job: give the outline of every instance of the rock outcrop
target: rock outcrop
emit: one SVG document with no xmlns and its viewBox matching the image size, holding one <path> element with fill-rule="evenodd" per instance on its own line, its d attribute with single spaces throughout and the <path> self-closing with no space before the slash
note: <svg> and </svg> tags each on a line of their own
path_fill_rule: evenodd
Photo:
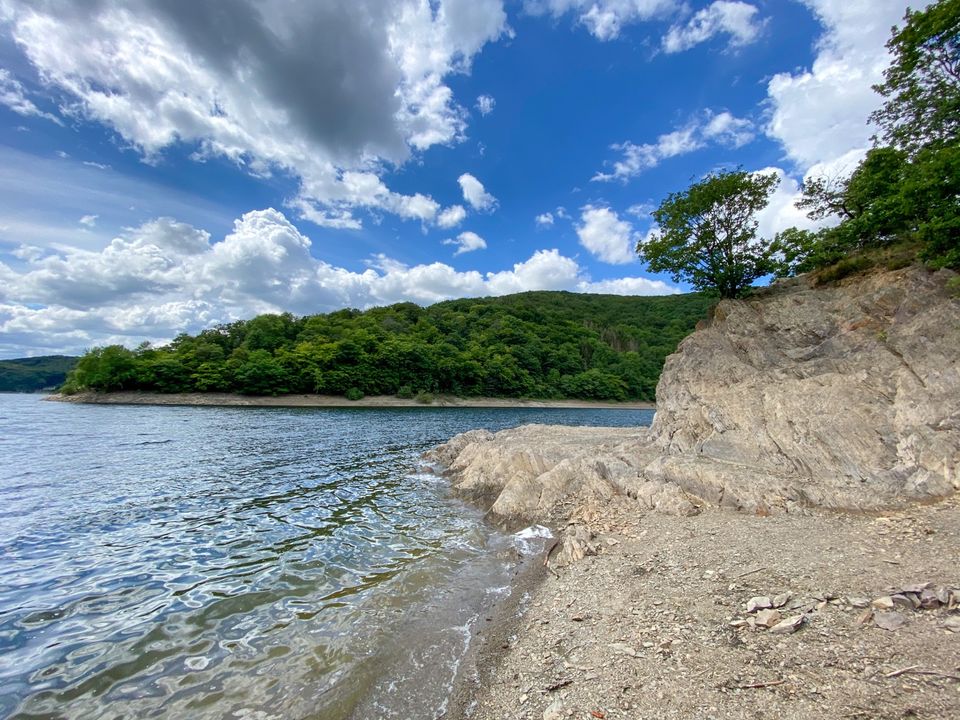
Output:
<svg viewBox="0 0 960 720">
<path fill-rule="evenodd" d="M 724 300 L 667 361 L 657 389 L 657 414 L 650 430 L 529 426 L 495 434 L 479 431 L 462 435 L 429 453 L 429 460 L 448 468 L 458 492 L 488 502 L 492 516 L 508 524 L 530 520 L 560 522 L 585 505 L 619 495 L 635 498 L 648 508 L 688 515 L 707 504 L 763 514 L 823 508 L 870 511 L 950 495 L 960 488 L 960 303 L 945 286 L 954 273 L 912 268 L 855 276 L 828 287 L 814 287 L 809 277 L 796 278 L 757 293 L 747 300 Z"/>
</svg>

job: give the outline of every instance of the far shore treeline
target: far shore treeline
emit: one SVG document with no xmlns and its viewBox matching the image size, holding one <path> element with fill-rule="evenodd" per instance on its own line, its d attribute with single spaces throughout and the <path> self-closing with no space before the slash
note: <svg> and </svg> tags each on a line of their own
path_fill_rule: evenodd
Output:
<svg viewBox="0 0 960 720">
<path fill-rule="evenodd" d="M 363 311 L 349 309 L 299 318 L 289 314 L 267 314 L 205 330 L 194 336 L 183 334 L 161 348 L 145 344 L 133 350 L 116 345 L 93 349 L 81 358 L 63 386 L 63 392 L 140 390 L 164 393 L 185 392 L 234 392 L 253 395 L 314 393 L 358 399 L 366 394 L 429 398 L 429 394 L 547 399 L 652 400 L 664 361 L 716 301 L 716 295 L 701 293 L 656 297 L 632 297 L 539 291 L 494 298 L 452 300 L 424 308 L 409 302 Z"/>
</svg>

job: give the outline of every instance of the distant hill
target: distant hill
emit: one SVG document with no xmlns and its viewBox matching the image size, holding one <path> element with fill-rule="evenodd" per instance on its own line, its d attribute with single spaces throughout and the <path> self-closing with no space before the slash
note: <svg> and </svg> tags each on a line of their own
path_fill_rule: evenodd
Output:
<svg viewBox="0 0 960 720">
<path fill-rule="evenodd" d="M 362 311 L 348 309 L 315 316 L 267 315 L 206 330 L 195 336 L 180 335 L 168 347 L 128 349 L 117 346 L 95 349 L 81 359 L 65 390 L 140 390 L 158 392 L 236 392 L 254 395 L 315 393 L 356 398 L 363 395 L 395 395 L 408 398 L 418 393 L 439 393 L 459 396 L 518 397 L 555 399 L 652 400 L 664 359 L 707 313 L 715 298 L 703 293 L 656 297 L 598 295 L 541 291 L 491 298 L 453 300 L 426 307 L 405 303 Z"/>
<path fill-rule="evenodd" d="M 0 361 L 0 392 L 32 392 L 59 387 L 65 380 L 67 373 L 74 368 L 79 358 L 70 356 L 54 355 Z"/>
</svg>

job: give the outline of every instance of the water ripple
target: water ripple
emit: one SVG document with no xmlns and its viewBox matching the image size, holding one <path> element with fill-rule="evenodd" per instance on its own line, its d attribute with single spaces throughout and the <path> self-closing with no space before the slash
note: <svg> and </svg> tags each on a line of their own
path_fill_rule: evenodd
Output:
<svg viewBox="0 0 960 720">
<path fill-rule="evenodd" d="M 418 453 L 457 432 L 478 427 L 497 429 L 526 422 L 640 424 L 650 417 L 640 412 L 513 410 L 343 410 L 103 407 L 43 403 L 35 396 L 0 396 L 0 717 L 146 718 L 161 716 L 211 718 L 261 711 L 270 717 L 348 717 L 360 700 L 378 692 L 377 711 L 390 716 L 390 693 L 411 695 L 396 678 L 384 683 L 385 667 L 407 650 L 395 645 L 398 627 L 415 625 L 424 646 L 443 667 L 435 701 L 439 706 L 480 589 L 505 583 L 501 540 L 474 510 L 448 496 L 444 483 L 416 471 Z M 416 624 L 410 609 L 427 607 L 444 622 Z"/>
</svg>

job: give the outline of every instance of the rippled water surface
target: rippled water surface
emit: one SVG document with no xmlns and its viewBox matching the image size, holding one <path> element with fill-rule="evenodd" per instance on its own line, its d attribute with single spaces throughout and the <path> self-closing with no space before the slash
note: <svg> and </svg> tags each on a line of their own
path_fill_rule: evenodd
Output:
<svg viewBox="0 0 960 720">
<path fill-rule="evenodd" d="M 511 541 L 489 528 L 476 510 L 450 497 L 444 480 L 417 470 L 419 453 L 458 432 L 479 427 L 495 430 L 529 422 L 604 425 L 648 425 L 649 411 L 502 409 L 290 409 L 90 406 L 43 402 L 35 395 L 0 395 L 0 717 L 139 718 L 147 717 L 344 718 L 360 712 L 385 717 L 433 717 L 442 704 L 479 609 L 510 577 Z"/>
</svg>

